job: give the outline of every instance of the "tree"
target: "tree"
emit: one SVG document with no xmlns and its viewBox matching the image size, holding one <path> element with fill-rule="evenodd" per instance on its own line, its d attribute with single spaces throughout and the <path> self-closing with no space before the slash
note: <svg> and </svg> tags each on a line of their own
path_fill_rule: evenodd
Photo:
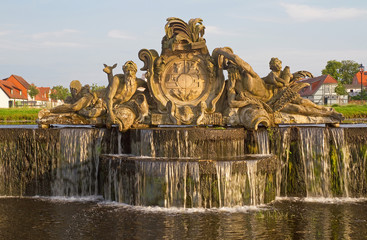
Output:
<svg viewBox="0 0 367 240">
<path fill-rule="evenodd" d="M 330 75 L 339 82 L 341 82 L 344 84 L 351 84 L 353 80 L 354 75 L 359 71 L 359 64 L 354 61 L 350 60 L 343 60 L 340 62 L 336 60 L 330 60 L 322 71 L 322 75 L 328 74 Z"/>
<path fill-rule="evenodd" d="M 363 91 L 358 94 L 358 95 L 351 97 L 352 100 L 367 100 L 367 93 L 364 89 Z"/>
<path fill-rule="evenodd" d="M 30 86 L 29 91 L 28 89 L 28 93 L 33 100 L 34 98 L 39 92 L 39 91 L 36 86 L 32 83 Z"/>
<path fill-rule="evenodd" d="M 329 62 L 328 60 L 326 67 L 325 65 L 325 69 L 322 70 L 322 74 L 325 75 L 329 74 L 330 75 L 339 82 L 341 79 L 341 73 L 340 75 L 339 70 L 342 66 L 342 63 L 338 61 L 334 60 L 330 60 Z"/>
<path fill-rule="evenodd" d="M 63 100 L 63 102 L 66 98 L 66 97 L 71 95 L 69 89 L 64 87 L 60 85 L 56 86 L 55 86 L 52 88 L 50 96 L 52 100 Z"/>
<path fill-rule="evenodd" d="M 96 92 L 97 91 L 105 88 L 105 86 L 98 86 L 97 84 L 93 83 L 90 89 L 91 89 L 91 92 Z"/>
<path fill-rule="evenodd" d="M 337 86 L 335 88 L 335 92 L 338 96 L 338 99 L 340 105 L 340 96 L 347 95 L 348 95 L 348 94 L 344 85 L 342 82 L 338 82 Z"/>
<path fill-rule="evenodd" d="M 348 95 L 348 94 L 344 85 L 342 82 L 338 82 L 338 84 L 335 88 L 335 93 L 340 96 L 343 95 Z"/>
<path fill-rule="evenodd" d="M 340 72 L 342 76 L 342 80 L 344 84 L 351 84 L 356 73 L 359 72 L 359 65 L 357 62 L 350 60 L 341 60 L 342 66 L 339 71 Z"/>
</svg>

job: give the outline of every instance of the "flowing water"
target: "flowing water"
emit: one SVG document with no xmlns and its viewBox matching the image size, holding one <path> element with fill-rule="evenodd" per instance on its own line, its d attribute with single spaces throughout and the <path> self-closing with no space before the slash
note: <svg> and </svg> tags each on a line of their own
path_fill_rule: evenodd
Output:
<svg viewBox="0 0 367 240">
<path fill-rule="evenodd" d="M 331 239 L 367 239 L 367 145 L 363 128 L 352 131 L 348 128 L 302 127 L 295 129 L 283 127 L 274 132 L 262 129 L 254 133 L 255 147 L 259 156 L 266 156 L 271 153 L 277 156 L 275 172 L 266 172 L 258 160 L 230 161 L 235 152 L 243 152 L 246 147 L 237 139 L 226 142 L 221 140 L 205 145 L 198 141 L 189 142 L 190 131 L 174 131 L 174 140 L 160 147 L 156 144 L 163 140 L 163 135 L 148 130 L 139 132 L 134 138 L 142 140 L 128 146 L 124 145 L 123 134 L 117 132 L 114 138 L 106 130 L 86 129 L 62 129 L 58 136 L 55 132 L 44 137 L 36 128 L 29 129 L 20 135 L 19 139 L 11 141 L 0 135 L 0 144 L 3 149 L 0 153 L 0 189 L 3 196 L 0 200 L 0 239 Z M 113 153 L 120 156 L 129 148 L 138 160 L 131 163 L 119 158 L 100 158 L 101 153 Z M 210 157 L 221 157 L 221 161 L 188 161 L 198 150 Z M 150 161 L 148 157 L 160 157 L 166 154 L 181 161 Z M 44 178 L 50 182 L 49 191 L 40 190 L 45 183 Z M 109 149 L 105 144 L 106 138 L 117 148 Z M 103 181 L 99 181 L 102 167 L 106 170 Z M 41 196 L 17 197 L 31 194 L 47 193 Z M 10 137 L 19 133 L 12 130 L 7 133 Z M 41 165 L 44 159 L 50 159 L 45 166 Z M 59 141 L 53 142 L 56 135 Z M 52 173 L 46 174 L 48 168 Z"/>
</svg>

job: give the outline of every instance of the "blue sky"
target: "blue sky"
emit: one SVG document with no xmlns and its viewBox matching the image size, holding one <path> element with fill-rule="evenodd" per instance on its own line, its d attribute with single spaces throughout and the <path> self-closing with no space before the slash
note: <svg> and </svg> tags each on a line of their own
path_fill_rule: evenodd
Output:
<svg viewBox="0 0 367 240">
<path fill-rule="evenodd" d="M 51 86 L 62 85 L 67 87 L 72 80 L 79 80 L 84 84 L 107 85 L 107 75 L 102 71 L 104 63 L 111 65 L 119 63 L 113 74 L 122 72 L 121 65 L 128 60 L 134 60 L 140 69 L 143 65 L 137 56 L 140 49 L 146 48 L 161 51 L 161 40 L 165 33 L 164 28 L 167 17 L 178 17 L 186 21 L 192 18 L 202 18 L 206 28 L 205 37 L 210 53 L 214 48 L 230 46 L 236 54 L 249 63 L 260 76 L 266 75 L 269 71 L 268 63 L 271 57 L 279 57 L 283 62 L 283 66 L 289 65 L 292 73 L 299 70 L 308 70 L 316 76 L 320 75 L 328 60 L 352 60 L 367 65 L 367 0 L 258 0 L 254 1 L 242 0 L 187 0 L 183 1 L 139 0 L 126 1 L 106 0 L 0 0 L 0 79 L 6 78 L 13 74 L 19 75 L 37 86 Z"/>
</svg>

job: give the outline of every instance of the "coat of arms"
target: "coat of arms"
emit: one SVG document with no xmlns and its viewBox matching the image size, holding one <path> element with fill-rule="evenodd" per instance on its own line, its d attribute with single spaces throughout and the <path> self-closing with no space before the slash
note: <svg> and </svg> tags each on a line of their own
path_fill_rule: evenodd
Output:
<svg viewBox="0 0 367 240">
<path fill-rule="evenodd" d="M 161 114 L 168 113 L 172 121 L 189 124 L 194 122 L 207 113 L 215 112 L 215 104 L 223 92 L 224 86 L 224 77 L 216 75 L 215 61 L 208 52 L 203 36 L 205 27 L 202 24 L 202 19 L 191 19 L 188 24 L 177 18 L 169 18 L 165 28 L 166 34 L 162 41 L 162 53 L 159 57 L 157 51 L 142 49 L 139 54 L 140 58 L 144 61 L 145 65 L 141 70 L 147 70 L 148 74 L 147 78 L 150 89 L 158 105 Z"/>
</svg>

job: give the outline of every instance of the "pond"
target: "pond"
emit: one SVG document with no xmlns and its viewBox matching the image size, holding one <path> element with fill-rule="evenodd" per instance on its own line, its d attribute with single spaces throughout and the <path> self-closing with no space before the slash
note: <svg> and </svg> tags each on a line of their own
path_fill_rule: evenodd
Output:
<svg viewBox="0 0 367 240">
<path fill-rule="evenodd" d="M 103 201 L 99 198 L 61 198 L 53 197 L 49 198 L 41 197 L 20 198 L 16 197 L 1 197 L 0 202 L 0 239 L 7 239 L 365 239 L 367 235 L 367 199 L 337 199 L 313 198 L 297 199 L 285 198 L 279 199 L 266 206 L 204 209 L 200 208 L 186 209 L 130 206 L 123 204 Z"/>
</svg>

